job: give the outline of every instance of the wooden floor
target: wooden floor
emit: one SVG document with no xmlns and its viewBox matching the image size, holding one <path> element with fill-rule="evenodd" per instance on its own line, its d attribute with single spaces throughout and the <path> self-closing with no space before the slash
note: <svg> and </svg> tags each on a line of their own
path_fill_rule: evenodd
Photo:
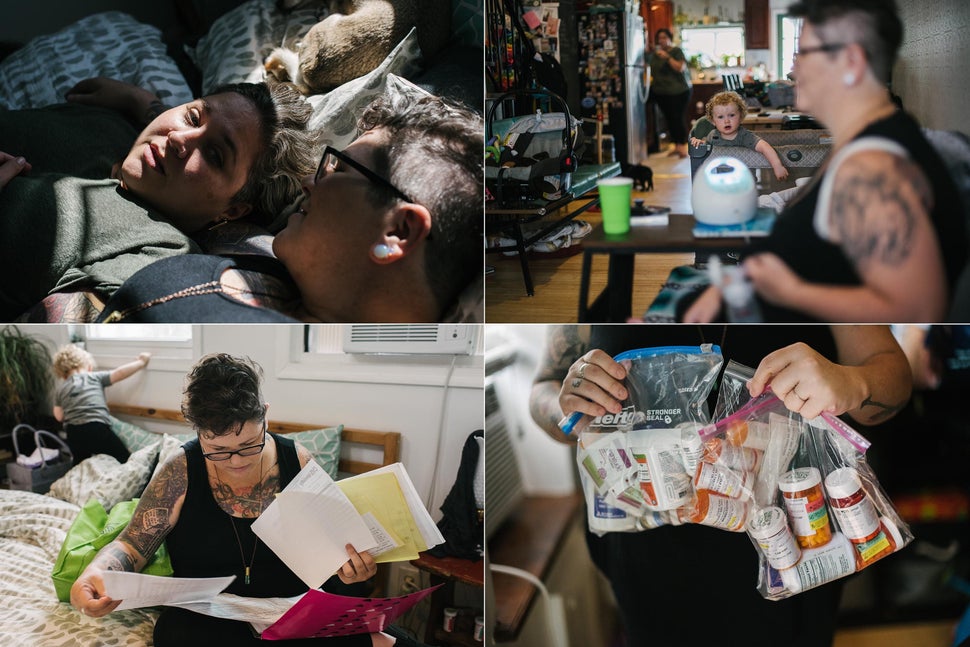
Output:
<svg viewBox="0 0 970 647">
<path fill-rule="evenodd" d="M 918 623 L 872 627 L 863 627 L 837 630 L 833 647 L 949 647 L 953 644 L 953 637 L 956 621 L 940 621 L 938 622 Z"/>
<path fill-rule="evenodd" d="M 518 257 L 498 254 L 486 254 L 486 264 L 494 268 L 494 272 L 486 277 L 486 321 L 492 323 L 573 323 L 577 322 L 582 256 L 580 248 L 573 256 L 552 258 L 534 253 L 530 255 L 529 264 L 535 286 L 535 297 L 527 296 Z M 690 213 L 690 159 L 671 158 L 661 153 L 649 157 L 648 164 L 654 171 L 654 192 L 634 192 L 634 198 L 643 198 L 646 204 L 668 206 L 675 213 Z M 635 292 L 633 300 L 633 316 L 645 312 L 674 266 L 693 263 L 693 254 L 637 255 L 635 262 Z M 598 255 L 593 260 L 589 293 L 595 297 L 606 285 L 607 257 Z M 601 222 L 599 212 L 585 212 L 577 218 L 595 226 Z"/>
</svg>

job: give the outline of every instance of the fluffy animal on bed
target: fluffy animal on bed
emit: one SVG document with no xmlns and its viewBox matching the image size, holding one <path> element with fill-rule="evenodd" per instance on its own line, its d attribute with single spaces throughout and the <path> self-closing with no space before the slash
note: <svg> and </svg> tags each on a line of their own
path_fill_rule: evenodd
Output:
<svg viewBox="0 0 970 647">
<path fill-rule="evenodd" d="M 437 53 L 450 38 L 451 0 L 277 0 L 278 9 L 285 11 L 304 5 L 319 4 L 329 15 L 312 27 L 299 44 L 297 52 L 283 47 L 273 51 L 264 63 L 268 74 L 280 81 L 292 81 L 305 94 L 321 93 L 366 74 L 376 68 L 413 28 L 417 28 L 417 39 L 425 60 Z"/>
</svg>

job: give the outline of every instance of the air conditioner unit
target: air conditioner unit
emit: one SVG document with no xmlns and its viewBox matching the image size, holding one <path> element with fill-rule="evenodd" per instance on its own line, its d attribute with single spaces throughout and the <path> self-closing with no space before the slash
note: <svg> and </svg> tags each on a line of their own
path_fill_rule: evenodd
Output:
<svg viewBox="0 0 970 647">
<path fill-rule="evenodd" d="M 343 349 L 346 353 L 471 355 L 474 348 L 476 327 L 471 325 L 451 324 L 353 324 L 344 327 Z"/>
</svg>

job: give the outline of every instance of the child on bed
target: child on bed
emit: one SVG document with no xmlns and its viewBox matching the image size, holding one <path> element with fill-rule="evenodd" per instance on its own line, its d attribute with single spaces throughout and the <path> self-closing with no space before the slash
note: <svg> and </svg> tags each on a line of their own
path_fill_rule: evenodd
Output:
<svg viewBox="0 0 970 647">
<path fill-rule="evenodd" d="M 747 113 L 747 108 L 743 99 L 738 93 L 731 91 L 725 91 L 715 94 L 706 105 L 706 115 L 714 125 L 715 130 L 710 131 L 703 140 L 692 136 L 691 143 L 694 147 L 709 143 L 727 146 L 736 146 L 750 148 L 762 154 L 770 164 L 778 180 L 784 180 L 789 174 L 773 147 L 741 124 Z"/>
<path fill-rule="evenodd" d="M 94 371 L 94 360 L 91 354 L 75 345 L 71 344 L 63 347 L 54 355 L 54 372 L 63 382 L 55 389 L 53 413 L 56 419 L 64 423 L 68 443 L 74 455 L 75 464 L 95 454 L 108 454 L 123 463 L 128 460 L 129 452 L 122 442 L 110 429 L 110 416 L 104 393 L 104 388 L 127 378 L 146 367 L 151 356 L 148 352 L 140 353 L 137 359 L 109 371 Z"/>
</svg>

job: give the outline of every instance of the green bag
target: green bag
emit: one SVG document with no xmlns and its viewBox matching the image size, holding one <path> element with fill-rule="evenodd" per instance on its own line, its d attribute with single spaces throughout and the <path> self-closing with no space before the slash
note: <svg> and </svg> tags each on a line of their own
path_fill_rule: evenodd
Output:
<svg viewBox="0 0 970 647">
<path fill-rule="evenodd" d="M 133 514 L 138 502 L 137 498 L 129 501 L 121 502 L 113 506 L 109 515 L 97 499 L 92 499 L 85 504 L 70 528 L 52 570 L 52 578 L 58 599 L 62 602 L 70 602 L 70 589 L 77 578 L 94 558 L 99 550 L 114 540 L 127 525 Z M 173 572 L 169 555 L 163 543 L 141 572 L 145 574 L 164 576 L 171 576 Z"/>
</svg>

